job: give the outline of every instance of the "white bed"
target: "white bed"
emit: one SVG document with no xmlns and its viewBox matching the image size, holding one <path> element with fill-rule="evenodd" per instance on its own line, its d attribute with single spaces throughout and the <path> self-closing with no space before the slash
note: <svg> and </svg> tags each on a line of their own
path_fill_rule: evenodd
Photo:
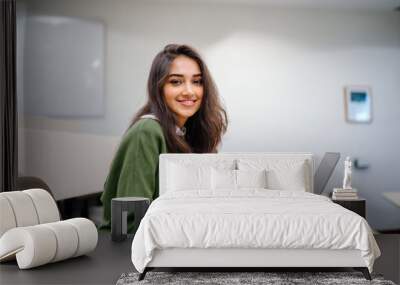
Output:
<svg viewBox="0 0 400 285">
<path fill-rule="evenodd" d="M 374 260 L 381 254 L 367 222 L 360 216 L 330 201 L 327 197 L 312 194 L 313 189 L 312 180 L 314 169 L 312 155 L 308 153 L 235 153 L 231 154 L 166 154 L 160 156 L 160 197 L 153 202 L 142 221 L 132 243 L 132 262 L 143 278 L 147 270 L 156 267 L 343 267 L 352 267 L 361 269 L 367 279 L 372 269 Z"/>
</svg>

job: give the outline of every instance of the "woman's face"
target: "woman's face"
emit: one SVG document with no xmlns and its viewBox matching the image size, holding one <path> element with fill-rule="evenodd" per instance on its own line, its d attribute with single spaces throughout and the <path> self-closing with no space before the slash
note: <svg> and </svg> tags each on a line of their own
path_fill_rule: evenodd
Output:
<svg viewBox="0 0 400 285">
<path fill-rule="evenodd" d="M 184 56 L 178 56 L 172 62 L 166 82 L 163 87 L 163 95 L 166 103 L 169 108 L 175 115 L 179 127 L 183 127 L 189 117 L 193 116 L 200 108 L 203 96 L 203 90 L 202 77 L 199 65 L 191 58 Z"/>
</svg>

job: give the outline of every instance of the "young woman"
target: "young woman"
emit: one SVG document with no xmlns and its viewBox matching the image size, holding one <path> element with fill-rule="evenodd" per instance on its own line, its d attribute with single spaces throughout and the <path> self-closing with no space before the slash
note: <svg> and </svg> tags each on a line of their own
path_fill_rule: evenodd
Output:
<svg viewBox="0 0 400 285">
<path fill-rule="evenodd" d="M 110 228 L 111 214 L 111 199 L 115 197 L 137 196 L 153 199 L 158 198 L 158 162 L 160 153 L 205 153 L 216 152 L 227 127 L 227 114 L 221 105 L 216 87 L 205 63 L 194 49 L 186 45 L 169 44 L 153 60 L 147 84 L 148 99 L 146 104 L 139 110 L 125 134 L 113 161 L 106 181 L 101 199 L 104 207 L 104 221 L 103 228 Z M 128 229 L 133 230 L 133 220 L 131 216 L 128 220 Z"/>
</svg>

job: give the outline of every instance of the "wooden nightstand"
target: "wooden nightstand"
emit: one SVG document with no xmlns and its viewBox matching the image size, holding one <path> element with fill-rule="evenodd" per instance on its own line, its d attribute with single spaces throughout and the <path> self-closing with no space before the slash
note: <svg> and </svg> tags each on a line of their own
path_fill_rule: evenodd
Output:
<svg viewBox="0 0 400 285">
<path fill-rule="evenodd" d="M 366 200 L 361 198 L 354 200 L 336 200 L 332 199 L 333 202 L 338 204 L 347 209 L 352 211 L 356 213 L 364 218 L 366 218 Z"/>
</svg>

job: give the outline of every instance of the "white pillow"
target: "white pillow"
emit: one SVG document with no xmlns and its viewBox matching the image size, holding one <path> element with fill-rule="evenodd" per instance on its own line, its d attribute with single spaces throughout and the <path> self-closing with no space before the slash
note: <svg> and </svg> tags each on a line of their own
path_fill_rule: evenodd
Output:
<svg viewBox="0 0 400 285">
<path fill-rule="evenodd" d="M 281 169 L 276 169 L 268 171 L 268 188 L 276 190 L 282 190 L 305 191 L 307 187 L 305 172 L 304 163 L 303 161 L 302 163 L 294 165 L 294 168 L 287 168 L 283 170 Z"/>
<path fill-rule="evenodd" d="M 214 190 L 223 189 L 236 190 L 236 170 L 226 169 L 220 169 L 212 168 L 211 173 L 212 173 L 211 177 L 212 185 L 212 189 Z"/>
<path fill-rule="evenodd" d="M 179 191 L 192 190 L 211 189 L 211 167 L 203 166 L 195 166 L 193 165 L 187 166 L 183 164 L 169 163 L 167 170 L 167 191 Z"/>
<path fill-rule="evenodd" d="M 239 170 L 258 170 L 267 169 L 267 189 L 278 190 L 306 191 L 306 189 L 310 189 L 310 182 L 307 178 L 309 169 L 305 160 L 293 159 L 241 159 L 237 161 Z"/>
<path fill-rule="evenodd" d="M 240 188 L 268 188 L 267 179 L 267 173 L 266 169 L 261 169 L 263 170 L 236 170 L 237 182 L 237 187 Z"/>
<path fill-rule="evenodd" d="M 211 172 L 212 186 L 212 190 L 237 190 L 241 188 L 267 188 L 267 172 L 265 169 L 261 170 L 238 170 L 220 169 L 212 168 Z"/>
</svg>

